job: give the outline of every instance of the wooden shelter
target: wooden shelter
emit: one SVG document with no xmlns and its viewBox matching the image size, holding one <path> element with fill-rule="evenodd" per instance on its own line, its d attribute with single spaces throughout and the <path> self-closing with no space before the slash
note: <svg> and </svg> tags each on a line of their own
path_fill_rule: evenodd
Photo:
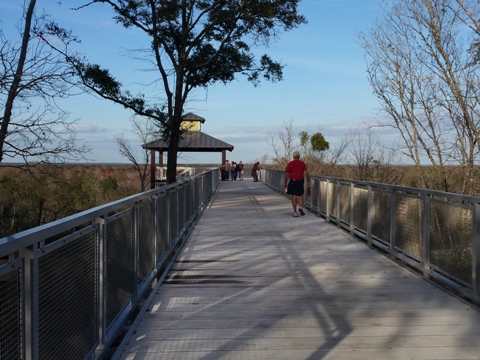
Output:
<svg viewBox="0 0 480 360">
<path fill-rule="evenodd" d="M 202 132 L 201 131 L 201 126 L 205 121 L 205 119 L 192 113 L 188 113 L 182 118 L 183 120 L 181 126 L 186 131 L 183 135 L 178 145 L 178 152 L 221 152 L 222 154 L 221 164 L 225 163 L 226 159 L 226 151 L 233 151 L 234 146 Z M 143 145 L 143 148 L 151 151 L 151 188 L 155 188 L 156 174 L 156 168 L 157 164 L 156 159 L 156 153 L 159 152 L 159 166 L 163 168 L 163 153 L 168 151 L 168 142 L 164 139 L 158 139 Z"/>
</svg>

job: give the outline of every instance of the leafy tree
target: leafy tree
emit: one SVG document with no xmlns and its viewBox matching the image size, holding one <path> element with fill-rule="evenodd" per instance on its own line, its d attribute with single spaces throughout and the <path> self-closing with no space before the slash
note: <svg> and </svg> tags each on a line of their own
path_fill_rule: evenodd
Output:
<svg viewBox="0 0 480 360">
<path fill-rule="evenodd" d="M 324 151 L 329 149 L 329 142 L 326 141 L 324 137 L 321 133 L 316 133 L 312 135 L 310 139 L 311 145 L 313 151 Z"/>
<path fill-rule="evenodd" d="M 86 62 L 81 59 L 73 59 L 82 78 L 85 86 L 99 95 L 122 105 L 138 114 L 156 120 L 169 142 L 167 170 L 167 183 L 175 182 L 178 146 L 182 133 L 180 126 L 185 105 L 191 92 L 198 88 L 205 88 L 218 82 L 226 84 L 234 80 L 237 74 L 245 75 L 256 86 L 262 76 L 269 81 L 281 81 L 283 65 L 266 55 L 255 58 L 254 46 L 268 46 L 271 41 L 277 39 L 282 31 L 289 31 L 306 22 L 306 18 L 296 12 L 299 0 L 244 0 L 240 1 L 222 0 L 147 0 L 143 1 L 121 0 L 94 0 L 83 6 L 100 3 L 109 5 L 115 13 L 115 20 L 126 28 L 134 28 L 143 32 L 151 41 L 151 47 L 145 55 L 145 59 L 153 63 L 165 92 L 166 100 L 162 106 L 148 104 L 144 96 L 134 96 L 127 90 L 123 90 L 121 84 L 106 70 L 97 65 Z"/>
<path fill-rule="evenodd" d="M 100 188 L 103 190 L 101 191 L 108 194 L 117 190 L 119 186 L 117 180 L 110 176 L 109 176 L 106 178 L 101 180 L 100 183 Z"/>
</svg>

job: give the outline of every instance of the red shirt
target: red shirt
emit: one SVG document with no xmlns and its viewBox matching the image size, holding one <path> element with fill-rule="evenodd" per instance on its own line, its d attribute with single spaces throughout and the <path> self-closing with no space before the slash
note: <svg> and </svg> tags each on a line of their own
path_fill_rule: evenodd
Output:
<svg viewBox="0 0 480 360">
<path fill-rule="evenodd" d="M 308 171 L 307 170 L 306 164 L 302 161 L 298 159 L 295 159 L 288 163 L 288 164 L 285 170 L 285 172 L 289 174 L 289 178 L 293 180 L 303 180 L 304 178 L 304 171 Z"/>
</svg>

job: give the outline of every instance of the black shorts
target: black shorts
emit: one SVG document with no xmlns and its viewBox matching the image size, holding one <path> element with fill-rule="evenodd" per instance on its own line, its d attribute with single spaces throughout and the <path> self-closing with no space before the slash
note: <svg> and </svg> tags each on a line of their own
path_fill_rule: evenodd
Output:
<svg viewBox="0 0 480 360">
<path fill-rule="evenodd" d="M 288 182 L 287 189 L 287 194 L 298 196 L 302 196 L 304 193 L 304 180 L 291 180 L 291 178 Z"/>
</svg>

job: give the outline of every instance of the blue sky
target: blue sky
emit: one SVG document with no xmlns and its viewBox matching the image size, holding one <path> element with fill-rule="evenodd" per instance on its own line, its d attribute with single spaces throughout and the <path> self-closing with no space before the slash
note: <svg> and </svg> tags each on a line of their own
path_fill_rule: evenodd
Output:
<svg viewBox="0 0 480 360">
<path fill-rule="evenodd" d="M 198 89 L 191 97 L 184 112 L 193 112 L 205 118 L 206 122 L 202 126 L 203 132 L 234 145 L 234 151 L 226 154 L 229 160 L 248 162 L 259 160 L 265 155 L 274 155 L 268 140 L 284 129 L 284 124 L 291 121 L 296 133 L 306 130 L 312 133 L 320 131 L 332 145 L 337 144 L 350 128 L 365 123 L 374 123 L 378 112 L 379 104 L 367 80 L 364 53 L 358 42 L 357 35 L 359 31 L 368 31 L 382 14 L 379 0 L 302 0 L 298 10 L 307 17 L 309 23 L 285 34 L 267 49 L 259 49 L 259 53 L 267 52 L 273 58 L 286 64 L 283 81 L 276 83 L 262 82 L 257 88 L 241 77 L 228 85 L 218 84 L 211 87 L 206 91 Z M 71 11 L 68 7 L 82 5 L 83 1 L 75 0 L 64 0 L 60 6 L 57 0 L 37 0 L 37 9 L 43 9 L 64 27 L 72 30 L 82 41 L 78 48 L 89 60 L 109 69 L 123 84 L 152 96 L 161 96 L 161 89 L 142 86 L 157 74 L 144 72 L 145 65 L 127 56 L 129 50 L 148 46 L 148 39 L 138 32 L 124 29 L 110 18 L 111 13 L 107 6 L 97 6 L 78 11 Z M 72 119 L 79 119 L 78 125 L 79 137 L 85 139 L 93 150 L 88 156 L 93 162 L 110 163 L 128 162 L 119 153 L 114 137 L 123 133 L 130 139 L 134 148 L 141 150 L 139 141 L 131 134 L 131 113 L 118 106 L 85 94 L 61 102 L 62 107 L 69 112 Z M 0 2 L 1 26 L 8 38 L 14 35 L 13 25 L 18 22 L 21 15 L 20 1 L 14 0 Z M 178 163 L 219 163 L 222 156 L 218 153 L 186 153 L 181 155 Z"/>
</svg>

